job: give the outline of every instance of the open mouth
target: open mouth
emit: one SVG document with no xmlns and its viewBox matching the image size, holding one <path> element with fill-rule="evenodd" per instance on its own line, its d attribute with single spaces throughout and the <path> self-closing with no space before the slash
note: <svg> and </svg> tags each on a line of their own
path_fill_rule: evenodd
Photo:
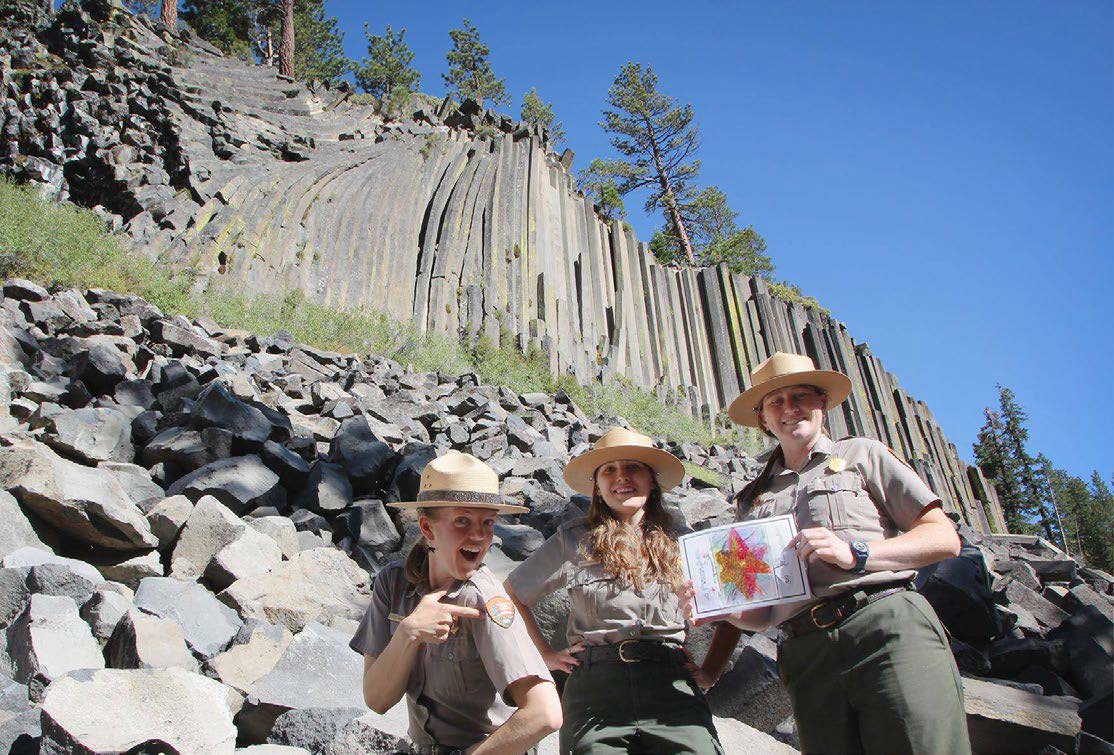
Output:
<svg viewBox="0 0 1114 755">
<path fill-rule="evenodd" d="M 618 495 L 626 495 L 633 494 L 637 492 L 635 488 L 631 486 L 621 486 L 612 489 L 612 493 Z"/>
<path fill-rule="evenodd" d="M 482 554 L 482 550 L 480 548 L 472 547 L 463 547 L 458 550 L 462 558 L 467 562 L 471 564 L 478 563 Z"/>
</svg>

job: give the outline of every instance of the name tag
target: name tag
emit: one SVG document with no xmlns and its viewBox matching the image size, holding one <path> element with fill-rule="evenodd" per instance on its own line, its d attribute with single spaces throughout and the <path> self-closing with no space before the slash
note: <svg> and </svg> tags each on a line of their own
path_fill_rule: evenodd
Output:
<svg viewBox="0 0 1114 755">
<path fill-rule="evenodd" d="M 391 612 L 388 616 L 388 620 L 392 622 L 399 622 L 403 621 L 406 617 L 396 613 Z"/>
</svg>

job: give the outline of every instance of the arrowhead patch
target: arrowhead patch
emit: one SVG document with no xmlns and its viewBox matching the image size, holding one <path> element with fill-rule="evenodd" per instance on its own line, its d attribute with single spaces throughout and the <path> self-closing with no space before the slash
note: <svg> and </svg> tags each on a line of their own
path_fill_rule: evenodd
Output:
<svg viewBox="0 0 1114 755">
<path fill-rule="evenodd" d="M 492 621 L 502 628 L 507 629 L 512 625 L 516 615 L 516 609 L 513 603 L 509 598 L 502 596 L 498 596 L 489 600 L 485 606 L 487 612 Z"/>
</svg>

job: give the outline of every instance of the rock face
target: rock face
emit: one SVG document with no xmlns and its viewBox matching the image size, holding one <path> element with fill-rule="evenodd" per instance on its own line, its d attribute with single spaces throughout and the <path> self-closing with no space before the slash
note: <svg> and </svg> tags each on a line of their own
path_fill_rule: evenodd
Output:
<svg viewBox="0 0 1114 755">
<path fill-rule="evenodd" d="M 90 0 L 47 13 L 27 2 L 25 15 L 11 15 L 0 61 L 5 90 L 0 171 L 37 184 L 45 194 L 90 206 L 127 232 L 136 247 L 165 264 L 188 268 L 199 284 L 279 297 L 294 289 L 337 306 L 372 307 L 425 331 L 527 345 L 545 354 L 553 371 L 585 382 L 622 376 L 698 414 L 713 417 L 745 386 L 750 369 L 777 349 L 809 354 L 821 368 L 839 367 L 850 373 L 855 391 L 830 419 L 833 436 L 855 434 L 878 438 L 909 460 L 970 526 L 1005 531 L 992 491 L 977 469 L 966 467 L 924 403 L 907 394 L 864 343 L 855 343 L 844 325 L 825 314 L 777 299 L 763 280 L 730 273 L 725 267 L 681 270 L 661 265 L 627 226 L 601 220 L 572 177 L 571 153 L 555 154 L 545 131 L 468 102 L 416 107 L 407 118 L 387 124 L 370 106 L 350 105 L 347 88 L 302 87 L 265 69 L 227 60 L 187 31 L 173 32 Z M 227 344 L 179 319 L 149 318 L 155 336 L 173 355 L 223 356 Z M 244 422 L 217 421 L 252 447 L 268 430 L 253 411 L 208 393 L 198 416 L 240 417 Z M 77 375 L 90 390 L 103 394 L 122 377 L 110 354 L 89 348 Z M 349 419 L 356 396 L 342 387 L 317 389 L 309 398 L 330 427 Z M 523 448 L 542 441 L 539 428 L 515 427 L 501 440 L 477 438 L 473 450 L 483 459 L 501 443 Z M 94 312 L 77 300 L 50 309 L 41 297 L 27 303 L 47 321 Z M 295 370 L 309 379 L 330 374 L 312 352 L 303 351 Z M 376 254 L 357 253 L 367 238 L 375 239 Z M 12 286 L 12 297 L 40 295 L 24 287 Z M 281 338 L 271 345 L 284 354 L 291 345 Z M 359 496 L 365 476 L 354 475 Z"/>
<path fill-rule="evenodd" d="M 400 750 L 406 720 L 359 712 L 362 661 L 346 644 L 369 599 L 369 580 L 382 565 L 403 555 L 416 536 L 414 518 L 383 503 L 414 498 L 423 464 L 450 449 L 483 453 L 500 474 L 505 495 L 530 507 L 530 513 L 502 519 L 487 563 L 503 575 L 564 522 L 582 516 L 588 501 L 565 488 L 560 469 L 615 420 L 586 416 L 564 396 L 523 395 L 481 383 L 472 375 L 412 374 L 387 358 L 326 353 L 289 339 L 225 332 L 212 322 L 167 318 L 145 301 L 104 291 L 41 291 L 10 283 L 3 290 L 38 297 L 33 311 L 0 299 L 0 323 L 26 359 L 11 371 L 12 425 L 0 428 L 0 509 L 12 525 L 0 563 L 0 671 L 14 680 L 10 711 L 0 682 L 0 740 L 48 752 L 141 751 L 220 752 L 227 740 L 292 746 L 333 754 Z M 950 630 L 956 660 L 969 679 L 969 718 L 982 748 L 1033 743 L 1082 752 L 1108 741 L 1114 577 L 1079 565 L 1036 537 L 988 536 L 961 525 L 962 557 L 923 571 L 919 586 Z M 793 727 L 770 636 L 747 636 L 709 701 L 723 721 L 724 740 L 766 751 L 773 736 L 793 746 Z M 107 462 L 60 449 L 58 422 L 63 394 L 69 411 L 111 407 L 132 419 L 133 458 Z M 87 387 L 51 349 L 91 331 L 125 331 L 116 338 L 122 353 L 141 353 L 117 383 L 93 380 Z M 731 519 L 731 507 L 723 494 L 687 478 L 666 500 L 679 526 L 700 529 Z M 728 449 L 659 442 L 682 458 L 724 476 L 727 491 L 739 490 L 760 465 Z M 560 590 L 534 608 L 539 625 L 555 647 L 563 647 L 569 602 Z M 185 711 L 180 719 L 143 718 L 177 694 Z M 257 423 L 259 432 L 237 434 L 226 415 Z M 702 658 L 707 629 L 689 636 L 695 657 Z M 201 395 L 208 397 L 206 412 L 194 412 Z M 227 472 L 242 463 L 252 475 Z M 189 436 L 185 446 L 166 441 Z"/>
</svg>

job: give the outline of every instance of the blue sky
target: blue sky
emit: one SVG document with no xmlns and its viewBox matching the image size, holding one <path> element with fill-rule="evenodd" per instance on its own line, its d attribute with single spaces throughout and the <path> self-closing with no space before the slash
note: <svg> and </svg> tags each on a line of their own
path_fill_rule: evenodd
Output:
<svg viewBox="0 0 1114 755">
<path fill-rule="evenodd" d="M 608 87 L 625 61 L 649 63 L 659 75 L 662 90 L 693 106 L 703 136 L 701 181 L 723 187 L 742 220 L 763 233 L 779 273 L 827 306 L 859 342 L 866 341 L 911 394 L 926 401 L 963 457 L 969 459 L 984 407 L 996 403 L 996 381 L 1011 387 L 1030 414 L 1031 451 L 1046 453 L 1058 467 L 1088 478 L 1095 468 L 1109 481 L 1114 463 L 1114 5 L 1107 0 L 950 2 L 584 3 L 442 2 L 375 4 L 327 1 L 327 12 L 340 20 L 352 58 L 365 54 L 362 25 L 405 27 L 426 92 L 441 95 L 449 31 L 466 15 L 480 28 L 497 75 L 505 77 L 516 116 L 524 93 L 535 86 L 562 121 L 579 170 L 594 157 L 613 154 L 598 122 Z M 646 240 L 660 220 L 642 216 L 640 199 L 627 199 L 630 221 Z"/>
</svg>

